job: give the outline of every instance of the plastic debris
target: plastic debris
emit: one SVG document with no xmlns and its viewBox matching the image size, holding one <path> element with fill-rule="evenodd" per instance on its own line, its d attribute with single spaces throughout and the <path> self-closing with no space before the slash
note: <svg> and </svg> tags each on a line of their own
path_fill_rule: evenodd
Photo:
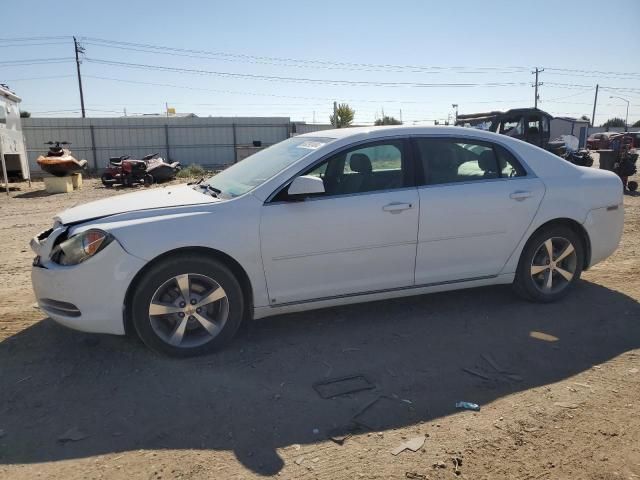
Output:
<svg viewBox="0 0 640 480">
<path fill-rule="evenodd" d="M 461 402 L 456 402 L 455 407 L 459 409 L 469 410 L 476 411 L 480 411 L 480 406 L 477 404 L 469 402 L 463 401 L 459 401 Z"/>
<path fill-rule="evenodd" d="M 394 456 L 400 453 L 405 450 L 410 450 L 414 452 L 418 451 L 424 445 L 426 437 L 423 435 L 421 436 L 413 437 L 392 450 L 391 452 Z"/>
</svg>

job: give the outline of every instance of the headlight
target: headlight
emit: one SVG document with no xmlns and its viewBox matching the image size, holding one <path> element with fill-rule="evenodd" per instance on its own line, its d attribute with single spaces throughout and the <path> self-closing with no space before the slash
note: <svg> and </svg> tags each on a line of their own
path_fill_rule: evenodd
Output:
<svg viewBox="0 0 640 480">
<path fill-rule="evenodd" d="M 61 265 L 67 266 L 76 265 L 95 255 L 109 244 L 113 240 L 113 236 L 106 232 L 96 229 L 90 229 L 65 240 L 53 248 L 51 255 L 51 260 Z"/>
</svg>

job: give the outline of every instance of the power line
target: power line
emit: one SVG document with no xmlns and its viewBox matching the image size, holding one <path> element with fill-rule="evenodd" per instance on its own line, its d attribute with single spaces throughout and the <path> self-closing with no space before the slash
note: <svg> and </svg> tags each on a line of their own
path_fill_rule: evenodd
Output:
<svg viewBox="0 0 640 480">
<path fill-rule="evenodd" d="M 333 97 L 295 96 L 255 92 L 230 90 L 212 89 L 165 83 L 139 81 L 85 74 L 83 77 L 104 80 L 143 85 L 157 86 L 173 88 L 226 94 L 255 96 L 264 97 L 306 100 L 333 101 Z M 342 98 L 343 101 L 352 102 L 371 103 L 382 104 L 387 103 L 410 104 L 425 105 L 435 103 L 431 101 L 402 100 L 398 99 L 370 99 Z M 470 102 L 465 103 L 480 103 L 519 102 L 525 100 L 497 100 Z"/>
<path fill-rule="evenodd" d="M 443 87 L 451 88 L 520 86 L 528 84 L 524 82 L 501 82 L 479 83 L 432 83 L 410 82 L 382 82 L 376 81 L 354 80 L 320 79 L 311 78 L 276 76 L 266 75 L 193 69 L 155 65 L 113 61 L 93 58 L 86 58 L 86 62 L 131 68 L 156 70 L 169 72 L 219 76 L 231 78 L 240 78 L 271 81 L 333 85 L 358 86 L 410 87 L 422 88 Z"/>
<path fill-rule="evenodd" d="M 69 40 L 73 37 L 70 35 L 61 35 L 57 36 L 44 36 L 22 37 L 4 38 L 0 38 L 0 42 L 22 42 L 37 41 L 52 40 L 56 40 L 65 39 Z"/>
<path fill-rule="evenodd" d="M 431 70 L 442 71 L 456 71 L 475 70 L 479 72 L 502 72 L 507 71 L 525 72 L 529 69 L 523 66 L 501 67 L 436 66 L 385 64 L 346 62 L 316 59 L 304 59 L 284 57 L 263 56 L 214 51 L 187 49 L 147 44 L 117 41 L 91 37 L 80 38 L 87 43 L 108 47 L 134 48 L 150 50 L 157 50 L 165 53 L 169 52 L 241 59 L 282 63 L 295 63 L 319 66 L 336 66 L 349 69 L 358 68 L 365 68 L 427 71 Z"/>
<path fill-rule="evenodd" d="M 609 75 L 637 76 L 640 76 L 640 72 L 617 72 L 592 70 L 576 69 L 560 68 L 550 67 L 546 67 L 548 70 L 553 71 L 571 72 L 584 73 L 593 73 Z"/>
<path fill-rule="evenodd" d="M 57 57 L 59 58 L 37 59 L 11 60 L 9 61 L 0 61 L 0 65 L 5 66 L 11 66 L 16 65 L 18 66 L 27 64 L 30 65 L 42 64 L 51 63 L 57 63 L 71 61 L 74 59 L 70 57 Z"/>
<path fill-rule="evenodd" d="M 75 76 L 73 75 L 54 75 L 50 76 L 43 76 L 37 77 L 21 78 L 7 79 L 3 79 L 4 82 L 28 81 L 37 80 L 51 79 L 62 78 L 69 78 Z"/>
<path fill-rule="evenodd" d="M 67 44 L 69 43 L 65 41 L 63 42 L 56 42 L 34 43 L 28 43 L 6 44 L 0 44 L 0 48 L 19 47 L 41 46 L 60 45 Z"/>
<path fill-rule="evenodd" d="M 129 51 L 202 59 L 276 66 L 281 67 L 304 68 L 374 72 L 439 74 L 454 70 L 458 74 L 523 73 L 520 68 L 515 69 L 507 67 L 483 70 L 483 67 L 428 67 L 422 66 L 400 65 L 352 64 L 322 62 L 322 64 L 318 64 L 314 60 L 280 59 L 273 57 L 263 57 L 215 52 L 194 51 L 179 49 L 168 49 L 164 47 L 142 48 L 100 43 L 84 40 L 84 44 L 102 47 L 121 49 Z M 188 52 L 200 52 L 198 53 L 186 53 Z"/>
</svg>

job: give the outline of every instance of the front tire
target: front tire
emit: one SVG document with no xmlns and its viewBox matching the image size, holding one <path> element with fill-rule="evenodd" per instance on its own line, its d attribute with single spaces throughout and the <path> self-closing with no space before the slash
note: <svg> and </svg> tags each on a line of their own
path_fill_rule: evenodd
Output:
<svg viewBox="0 0 640 480">
<path fill-rule="evenodd" d="M 543 303 L 553 302 L 565 296 L 580 277 L 584 263 L 584 249 L 581 238 L 569 227 L 562 225 L 543 227 L 531 237 L 523 249 L 513 285 L 517 293 L 524 298 L 531 301 Z"/>
<path fill-rule="evenodd" d="M 116 182 L 116 180 L 112 174 L 108 172 L 106 172 L 101 175 L 101 181 L 106 188 L 110 188 L 114 186 Z"/>
<path fill-rule="evenodd" d="M 146 345 L 157 352 L 176 357 L 189 357 L 213 352 L 227 345 L 236 333 L 242 321 L 245 309 L 244 296 L 238 280 L 224 264 L 212 258 L 197 254 L 184 254 L 171 257 L 151 267 L 143 276 L 136 286 L 129 309 L 136 332 Z"/>
</svg>

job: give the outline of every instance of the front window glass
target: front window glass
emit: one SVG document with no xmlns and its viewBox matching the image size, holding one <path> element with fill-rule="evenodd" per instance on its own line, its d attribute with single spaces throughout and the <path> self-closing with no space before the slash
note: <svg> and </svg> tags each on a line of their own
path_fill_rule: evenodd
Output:
<svg viewBox="0 0 640 480">
<path fill-rule="evenodd" d="M 320 137 L 292 137 L 258 152 L 237 163 L 207 180 L 205 184 L 220 192 L 219 195 L 224 198 L 236 197 L 245 193 L 260 185 L 297 161 L 333 140 L 332 138 Z"/>
<path fill-rule="evenodd" d="M 400 188 L 407 185 L 406 176 L 406 168 L 401 140 L 390 140 L 367 146 L 341 152 L 331 157 L 304 174 L 320 177 L 324 181 L 325 192 L 322 196 L 344 195 Z M 286 188 L 277 196 L 275 200 L 286 200 Z"/>
</svg>

